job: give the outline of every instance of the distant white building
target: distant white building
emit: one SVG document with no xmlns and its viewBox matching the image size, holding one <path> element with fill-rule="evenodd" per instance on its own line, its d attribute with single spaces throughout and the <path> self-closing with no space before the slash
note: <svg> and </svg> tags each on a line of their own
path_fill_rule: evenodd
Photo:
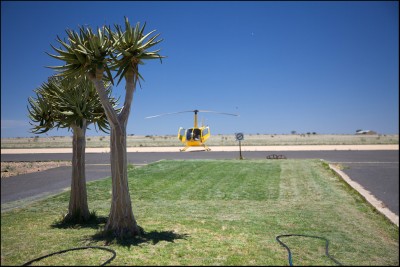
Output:
<svg viewBox="0 0 400 267">
<path fill-rule="evenodd" d="M 375 131 L 369 130 L 357 130 L 356 133 L 356 135 L 376 135 L 377 133 Z"/>
</svg>

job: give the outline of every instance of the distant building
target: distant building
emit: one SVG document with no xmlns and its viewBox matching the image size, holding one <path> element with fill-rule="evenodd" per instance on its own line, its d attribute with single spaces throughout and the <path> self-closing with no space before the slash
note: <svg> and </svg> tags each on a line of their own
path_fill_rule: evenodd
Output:
<svg viewBox="0 0 400 267">
<path fill-rule="evenodd" d="M 375 131 L 369 130 L 357 130 L 356 133 L 356 135 L 376 135 L 377 133 Z"/>
</svg>

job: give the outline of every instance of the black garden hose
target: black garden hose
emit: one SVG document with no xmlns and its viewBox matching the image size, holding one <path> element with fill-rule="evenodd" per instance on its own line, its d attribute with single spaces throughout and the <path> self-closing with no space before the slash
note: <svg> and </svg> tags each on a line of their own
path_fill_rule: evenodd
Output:
<svg viewBox="0 0 400 267">
<path fill-rule="evenodd" d="M 293 267 L 292 256 L 291 252 L 288 246 L 279 239 L 282 237 L 287 237 L 296 236 L 303 237 L 316 238 L 320 239 L 325 240 L 325 255 L 338 265 L 342 265 L 342 264 L 331 256 L 329 254 L 329 241 L 325 238 L 317 236 L 306 235 L 296 234 L 288 234 L 284 235 L 280 235 L 276 237 L 276 240 L 288 251 L 288 255 L 289 265 Z M 39 261 L 45 258 L 53 256 L 53 255 L 65 253 L 70 251 L 88 249 L 99 249 L 107 251 L 113 254 L 113 256 L 102 264 L 99 266 L 103 266 L 111 262 L 116 256 L 116 252 L 113 250 L 108 248 L 96 246 L 89 246 L 85 247 L 80 247 L 63 250 L 48 254 L 32 260 L 23 264 L 22 266 L 27 266 L 33 263 L 34 262 Z"/>
<path fill-rule="evenodd" d="M 80 247 L 63 250 L 49 254 L 46 255 L 32 260 L 23 264 L 22 266 L 27 266 L 31 264 L 36 261 L 39 261 L 43 259 L 57 254 L 61 254 L 67 252 L 76 250 L 91 249 L 99 249 L 107 251 L 113 254 L 113 256 L 102 264 L 99 266 L 103 266 L 111 262 L 116 256 L 116 252 L 113 250 L 108 248 L 96 246 L 88 246 L 86 247 Z"/>
<path fill-rule="evenodd" d="M 290 251 L 289 247 L 280 240 L 281 237 L 289 237 L 294 236 L 307 237 L 320 239 L 325 240 L 325 255 L 338 265 L 342 265 L 342 264 L 331 256 L 329 254 L 329 249 L 328 251 L 329 243 L 328 239 L 327 239 L 323 237 L 307 235 L 295 234 L 287 234 L 285 235 L 280 235 L 276 237 L 276 240 L 284 247 L 285 247 L 288 252 L 288 258 L 290 267 L 291 266 L 293 266 L 291 251 Z"/>
</svg>

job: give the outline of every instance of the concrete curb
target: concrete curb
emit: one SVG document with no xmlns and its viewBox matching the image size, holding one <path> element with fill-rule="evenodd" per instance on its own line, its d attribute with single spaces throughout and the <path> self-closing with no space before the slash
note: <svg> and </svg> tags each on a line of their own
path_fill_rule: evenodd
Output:
<svg viewBox="0 0 400 267">
<path fill-rule="evenodd" d="M 329 167 L 334 171 L 349 185 L 354 189 L 360 193 L 364 198 L 382 214 L 385 216 L 392 222 L 399 227 L 399 217 L 387 208 L 386 208 L 384 204 L 368 191 L 359 184 L 350 179 L 344 172 L 339 169 L 333 164 L 329 164 Z"/>
</svg>

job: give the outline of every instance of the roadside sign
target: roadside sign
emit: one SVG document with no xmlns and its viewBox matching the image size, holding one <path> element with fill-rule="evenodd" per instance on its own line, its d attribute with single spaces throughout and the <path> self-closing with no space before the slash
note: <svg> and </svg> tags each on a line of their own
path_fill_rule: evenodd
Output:
<svg viewBox="0 0 400 267">
<path fill-rule="evenodd" d="M 244 140 L 244 134 L 242 133 L 235 133 L 236 141 L 240 141 Z"/>
<path fill-rule="evenodd" d="M 241 150 L 241 141 L 245 140 L 244 139 L 244 134 L 239 132 L 240 133 L 235 133 L 236 141 L 239 141 L 239 146 L 240 156 L 241 161 L 243 158 Z"/>
</svg>

